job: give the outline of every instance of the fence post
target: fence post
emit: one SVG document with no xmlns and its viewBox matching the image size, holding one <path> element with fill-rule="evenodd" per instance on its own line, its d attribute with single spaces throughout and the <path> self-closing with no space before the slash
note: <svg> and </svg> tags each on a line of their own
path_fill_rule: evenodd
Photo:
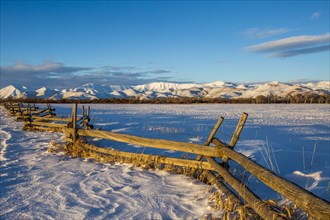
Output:
<svg viewBox="0 0 330 220">
<path fill-rule="evenodd" d="M 229 148 L 233 149 L 238 141 L 239 139 L 239 137 L 242 131 L 248 116 L 248 114 L 244 112 L 243 112 L 235 130 L 231 140 L 228 146 Z M 226 156 L 225 155 L 222 159 L 223 165 L 228 168 L 228 157 Z"/>
<path fill-rule="evenodd" d="M 29 122 L 29 126 L 32 127 L 32 114 L 31 105 L 29 102 L 28 104 L 27 110 L 28 114 L 27 112 Z"/>
<path fill-rule="evenodd" d="M 14 109 L 14 105 L 10 102 L 10 104 L 11 114 L 14 115 L 15 113 Z"/>
<path fill-rule="evenodd" d="M 52 112 L 56 109 L 52 109 L 51 104 L 49 103 L 47 103 L 47 106 L 49 111 L 50 117 L 54 117 L 56 114 Z"/>
<path fill-rule="evenodd" d="M 72 127 L 73 129 L 72 138 L 74 144 L 76 140 L 77 130 L 77 103 L 75 103 L 73 104 L 72 115 Z"/>
<path fill-rule="evenodd" d="M 221 125 L 224 119 L 223 117 L 219 117 L 211 132 L 208 137 L 208 138 L 204 144 L 204 146 L 209 146 L 215 134 Z M 203 157 L 203 155 L 198 155 L 196 159 L 197 161 L 201 161 L 201 160 Z"/>
<path fill-rule="evenodd" d="M 85 108 L 83 104 L 82 107 L 82 117 L 85 118 Z"/>
<path fill-rule="evenodd" d="M 21 107 L 22 107 L 20 102 L 18 105 L 18 111 L 19 115 L 17 115 L 17 119 L 20 119 L 21 116 L 22 120 L 24 120 L 23 111 Z"/>
</svg>

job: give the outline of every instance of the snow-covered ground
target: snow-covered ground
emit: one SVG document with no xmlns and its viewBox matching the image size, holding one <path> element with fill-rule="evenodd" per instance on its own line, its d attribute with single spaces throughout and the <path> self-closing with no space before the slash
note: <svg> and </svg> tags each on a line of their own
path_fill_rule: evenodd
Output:
<svg viewBox="0 0 330 220">
<path fill-rule="evenodd" d="M 58 154 L 53 154 L 46 152 L 51 140 L 61 141 L 62 134 L 58 133 L 25 132 L 21 130 L 23 124 L 11 118 L 5 117 L 6 113 L 3 107 L 0 107 L 1 123 L 0 133 L 1 137 L 0 186 L 0 219 L 116 219 L 163 219 L 196 218 L 206 216 L 219 216 L 221 212 L 210 209 L 208 198 L 211 194 L 210 187 L 196 180 L 186 176 L 170 174 L 162 171 L 151 171 L 139 169 L 126 164 L 101 164 L 81 159 L 74 159 Z"/>
<path fill-rule="evenodd" d="M 213 213 L 207 203 L 208 187 L 190 178 L 157 171 L 144 171 L 124 164 L 104 165 L 47 153 L 46 150 L 50 141 L 61 139 L 61 135 L 52 133 L 24 132 L 20 130 L 21 124 L 5 117 L 1 117 L 1 201 L 0 217 L 16 218 L 33 218 L 38 215 L 42 218 L 115 218 L 123 218 L 132 217 L 137 219 L 146 218 L 193 218 Z M 330 202 L 330 105 L 227 105 L 223 104 L 167 105 L 148 105 L 91 105 L 91 122 L 96 128 L 146 137 L 201 143 L 205 141 L 218 116 L 226 117 L 216 136 L 224 141 L 229 142 L 241 113 L 247 112 L 249 117 L 235 149 L 275 172 L 281 176 L 294 182 Z M 232 163 L 231 170 L 260 196 L 265 199 L 279 199 L 278 194 L 274 192 L 236 165 Z M 177 157 L 181 157 L 182 153 L 157 149 L 150 149 L 138 146 L 91 138 L 90 141 L 100 146 L 135 152 L 142 152 Z M 54 105 L 58 115 L 67 117 L 71 111 L 71 105 Z M 1 108 L 1 116 L 5 114 Z M 185 155 L 191 158 L 195 155 Z"/>
<path fill-rule="evenodd" d="M 279 104 L 252 105 L 246 104 L 208 104 L 180 105 L 111 105 L 91 105 L 92 124 L 97 128 L 146 137 L 183 141 L 203 144 L 214 125 L 218 117 L 223 116 L 225 119 L 216 136 L 222 140 L 229 142 L 242 112 L 247 112 L 249 116 L 239 141 L 235 149 L 275 172 L 279 175 L 296 183 L 330 202 L 330 105 L 323 105 L 299 104 L 295 105 Z M 260 196 L 265 199 L 278 199 L 280 196 L 249 174 L 244 172 L 237 164 L 231 163 L 233 172 L 242 179 Z M 89 140 L 100 146 L 107 147 L 112 147 L 123 150 L 141 153 L 149 153 L 175 157 L 181 157 L 182 153 L 157 149 L 152 149 L 99 139 Z M 57 109 L 60 114 L 67 115 L 72 105 L 59 105 Z M 193 154 L 188 157 L 195 158 Z"/>
</svg>

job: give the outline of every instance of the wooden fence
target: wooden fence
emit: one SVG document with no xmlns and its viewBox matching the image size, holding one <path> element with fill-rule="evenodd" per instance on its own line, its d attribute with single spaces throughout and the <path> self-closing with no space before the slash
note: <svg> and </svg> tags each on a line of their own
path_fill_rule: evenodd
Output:
<svg viewBox="0 0 330 220">
<path fill-rule="evenodd" d="M 227 144 L 215 137 L 214 137 L 224 118 L 219 118 L 206 141 L 204 145 L 174 141 L 148 138 L 99 130 L 93 130 L 93 126 L 89 124 L 90 120 L 90 108 L 85 112 L 84 106 L 82 106 L 82 115 L 78 118 L 77 111 L 77 104 L 73 104 L 72 113 L 71 117 L 67 118 L 56 118 L 54 111 L 49 104 L 46 109 L 41 110 L 34 105 L 29 104 L 25 106 L 21 104 L 6 103 L 5 106 L 11 113 L 19 119 L 25 120 L 28 127 L 40 130 L 53 130 L 63 132 L 68 142 L 73 144 L 81 137 L 93 137 L 106 139 L 118 142 L 122 142 L 146 147 L 171 150 L 194 154 L 198 155 L 195 160 L 174 158 L 144 154 L 140 154 L 125 152 L 102 148 L 87 144 L 84 147 L 95 153 L 102 155 L 110 155 L 128 158 L 137 157 L 150 159 L 158 163 L 203 170 L 208 182 L 215 184 L 218 188 L 235 202 L 246 205 L 254 210 L 262 219 L 286 219 L 291 217 L 276 210 L 260 198 L 249 188 L 229 171 L 228 166 L 228 159 L 240 165 L 249 172 L 268 186 L 292 202 L 300 208 L 310 217 L 316 219 L 330 219 L 330 203 L 309 192 L 297 185 L 276 175 L 276 174 L 258 164 L 242 154 L 233 150 L 238 140 L 248 116 L 245 112 L 242 114 L 232 138 L 229 144 Z M 217 175 L 221 176 L 221 181 L 215 177 Z M 215 146 L 208 146 L 212 143 Z"/>
</svg>

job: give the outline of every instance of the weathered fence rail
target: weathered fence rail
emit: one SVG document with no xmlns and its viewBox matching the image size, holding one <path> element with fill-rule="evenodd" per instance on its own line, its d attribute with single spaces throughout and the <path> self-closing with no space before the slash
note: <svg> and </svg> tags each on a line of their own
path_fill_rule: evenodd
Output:
<svg viewBox="0 0 330 220">
<path fill-rule="evenodd" d="M 242 131 L 248 115 L 244 112 L 238 123 L 229 145 L 214 137 L 224 118 L 219 118 L 204 145 L 182 142 L 159 139 L 154 139 L 125 134 L 121 134 L 107 131 L 93 130 L 90 124 L 90 110 L 89 106 L 86 113 L 83 105 L 81 118 L 77 116 L 77 104 L 73 105 L 71 118 L 56 118 L 53 110 L 49 104 L 46 109 L 41 110 L 37 106 L 8 103 L 4 106 L 10 111 L 11 115 L 17 116 L 17 118 L 25 120 L 27 126 L 43 130 L 47 130 L 55 128 L 65 134 L 67 141 L 73 144 L 81 137 L 93 137 L 106 139 L 118 142 L 122 142 L 146 147 L 179 151 L 198 155 L 196 160 L 173 158 L 161 156 L 144 154 L 139 154 L 97 147 L 86 143 L 83 147 L 97 154 L 128 158 L 138 158 L 153 161 L 162 164 L 168 164 L 202 170 L 205 175 L 208 182 L 214 184 L 237 204 L 242 204 L 242 201 L 256 212 L 262 219 L 285 219 L 289 217 L 283 213 L 280 213 L 260 198 L 250 189 L 230 172 L 228 168 L 228 159 L 240 165 L 249 172 L 268 186 L 282 195 L 295 204 L 311 217 L 317 219 L 330 219 L 330 203 L 322 199 L 293 183 L 278 176 L 274 173 L 234 150 L 236 144 Z M 219 175 L 223 181 L 218 181 L 215 175 Z M 212 143 L 215 146 L 208 146 Z"/>
</svg>

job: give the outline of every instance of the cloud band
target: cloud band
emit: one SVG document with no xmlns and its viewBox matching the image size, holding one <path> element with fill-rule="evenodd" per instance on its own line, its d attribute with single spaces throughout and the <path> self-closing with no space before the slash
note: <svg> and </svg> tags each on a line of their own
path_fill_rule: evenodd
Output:
<svg viewBox="0 0 330 220">
<path fill-rule="evenodd" d="M 327 50 L 329 50 L 330 32 L 322 35 L 309 35 L 297 36 L 263 43 L 255 45 L 250 46 L 245 48 L 246 51 L 260 53 L 271 53 L 271 57 L 289 57 L 296 56 L 302 54 L 306 54 L 320 52 Z"/>
</svg>

